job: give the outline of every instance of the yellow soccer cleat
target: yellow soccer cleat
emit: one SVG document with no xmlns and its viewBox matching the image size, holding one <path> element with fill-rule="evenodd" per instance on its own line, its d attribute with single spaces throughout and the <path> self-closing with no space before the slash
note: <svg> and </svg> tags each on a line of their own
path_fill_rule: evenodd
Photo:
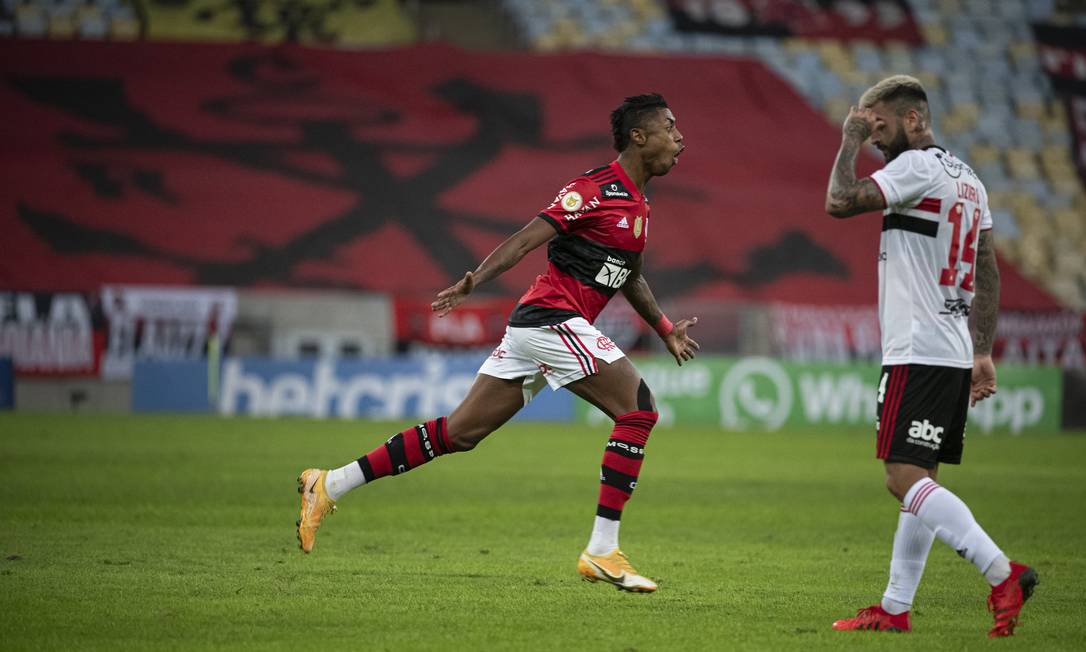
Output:
<svg viewBox="0 0 1086 652">
<path fill-rule="evenodd" d="M 586 549 L 580 556 L 578 563 L 578 571 L 584 580 L 591 582 L 603 581 L 613 584 L 618 589 L 633 592 L 654 592 L 657 588 L 657 584 L 651 580 L 638 574 L 636 570 L 630 564 L 626 555 L 617 548 L 608 554 L 599 556 L 589 554 Z"/>
<path fill-rule="evenodd" d="M 297 523 L 297 535 L 301 549 L 307 554 L 311 551 L 315 543 L 316 533 L 325 515 L 336 512 L 336 503 L 329 498 L 325 490 L 325 479 L 328 471 L 317 469 L 305 469 L 298 478 L 298 491 L 301 495 L 301 504 L 300 517 Z"/>
</svg>

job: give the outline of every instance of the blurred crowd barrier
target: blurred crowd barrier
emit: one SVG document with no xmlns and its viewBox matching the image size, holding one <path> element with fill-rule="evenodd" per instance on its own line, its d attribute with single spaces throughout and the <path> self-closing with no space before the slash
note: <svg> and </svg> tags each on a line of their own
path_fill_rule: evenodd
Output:
<svg viewBox="0 0 1086 652">
<path fill-rule="evenodd" d="M 240 290 L 231 288 L 109 285 L 96 292 L 0 292 L 0 358 L 12 361 L 14 406 L 23 409 L 92 409 L 331 417 L 401 418 L 447 412 L 464 396 L 479 365 L 499 341 L 513 300 L 476 296 L 444 318 L 436 317 L 426 300 L 371 293 Z M 663 304 L 673 317 L 700 317 L 691 334 L 702 344 L 702 358 L 680 368 L 667 358 L 660 341 L 621 297 L 607 308 L 596 324 L 629 354 L 643 358 L 642 371 L 656 394 L 664 422 L 718 423 L 730 428 L 862 424 L 872 419 L 879 358 L 878 322 L 874 306 L 818 306 L 791 304 L 735 304 L 687 299 Z M 1079 312 L 1003 312 L 995 345 L 1001 380 L 999 397 L 976 408 L 975 419 L 983 430 L 1056 427 L 1086 406 L 1086 393 L 1077 380 L 1086 375 L 1086 320 Z M 527 419 L 592 420 L 594 413 L 575 407 L 572 399 L 545 390 L 524 415 Z"/>
<path fill-rule="evenodd" d="M 429 353 L 388 358 L 274 360 L 230 357 L 217 369 L 219 377 L 209 377 L 207 365 L 191 362 L 148 361 L 136 364 L 132 387 L 132 407 L 135 412 L 214 413 L 231 416 L 280 417 L 405 420 L 425 418 L 448 413 L 463 399 L 472 383 L 481 360 L 479 355 Z M 725 357 L 706 354 L 680 368 L 669 357 L 636 355 L 633 359 L 654 392 L 662 426 L 715 425 L 731 430 L 767 430 L 874 425 L 879 367 L 872 363 L 842 364 L 795 363 L 764 357 Z M 971 410 L 970 424 L 981 432 L 1048 433 L 1059 431 L 1063 418 L 1063 373 L 1054 367 L 1001 366 L 999 393 Z M 522 420 L 603 424 L 607 416 L 567 392 L 542 388 L 518 416 Z"/>
</svg>

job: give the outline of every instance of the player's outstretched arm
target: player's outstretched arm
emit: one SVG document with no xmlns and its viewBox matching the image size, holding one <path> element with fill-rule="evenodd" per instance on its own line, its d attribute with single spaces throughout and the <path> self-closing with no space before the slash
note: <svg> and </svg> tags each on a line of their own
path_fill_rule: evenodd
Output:
<svg viewBox="0 0 1086 652">
<path fill-rule="evenodd" d="M 682 319 L 673 324 L 663 315 L 647 282 L 641 274 L 640 261 L 622 288 L 622 292 L 632 306 L 645 321 L 651 324 L 664 341 L 668 350 L 674 357 L 680 367 L 684 360 L 692 360 L 700 348 L 697 342 L 688 336 L 687 330 L 698 322 L 698 318 Z"/>
<path fill-rule="evenodd" d="M 971 403 L 974 404 L 996 393 L 996 370 L 991 356 L 998 313 L 1000 290 L 1000 277 L 992 239 L 991 229 L 979 232 L 975 266 L 975 294 L 971 309 L 972 333 L 974 348 L 974 363 L 971 382 Z"/>
<path fill-rule="evenodd" d="M 856 179 L 855 168 L 857 155 L 861 146 L 871 134 L 875 123 L 875 115 L 868 110 L 851 107 L 843 127 L 842 142 L 832 170 L 826 195 L 825 211 L 834 217 L 843 218 L 875 210 L 881 210 L 886 207 L 885 200 L 876 183 L 871 178 Z"/>
<path fill-rule="evenodd" d="M 543 219 L 536 217 L 526 226 L 495 248 L 474 271 L 469 271 L 455 284 L 438 293 L 431 305 L 433 311 L 438 312 L 440 317 L 444 316 L 458 305 L 479 285 L 495 278 L 514 266 L 528 253 L 555 236 L 555 229 Z"/>
</svg>

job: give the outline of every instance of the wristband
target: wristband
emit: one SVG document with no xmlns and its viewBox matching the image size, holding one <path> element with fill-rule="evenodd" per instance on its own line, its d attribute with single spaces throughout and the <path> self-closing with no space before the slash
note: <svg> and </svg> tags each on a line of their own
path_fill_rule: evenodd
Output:
<svg viewBox="0 0 1086 652">
<path fill-rule="evenodd" d="M 673 331 L 674 327 L 673 323 L 668 319 L 666 315 L 662 314 L 654 325 L 655 330 L 661 338 L 665 338 Z"/>
</svg>

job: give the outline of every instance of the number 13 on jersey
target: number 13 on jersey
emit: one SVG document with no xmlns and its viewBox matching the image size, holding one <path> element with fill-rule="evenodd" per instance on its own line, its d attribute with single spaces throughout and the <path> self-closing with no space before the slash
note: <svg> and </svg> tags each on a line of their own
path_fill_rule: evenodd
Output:
<svg viewBox="0 0 1086 652">
<path fill-rule="evenodd" d="M 941 270 L 940 279 L 940 285 L 953 286 L 958 283 L 958 273 L 963 262 L 969 264 L 969 270 L 961 280 L 960 287 L 967 292 L 974 292 L 974 283 L 976 252 L 976 241 L 981 221 L 981 212 L 979 207 L 973 208 L 973 219 L 962 243 L 962 223 L 966 210 L 965 202 L 959 201 L 952 206 L 948 214 L 948 220 L 953 228 L 949 250 L 947 266 Z"/>
</svg>

